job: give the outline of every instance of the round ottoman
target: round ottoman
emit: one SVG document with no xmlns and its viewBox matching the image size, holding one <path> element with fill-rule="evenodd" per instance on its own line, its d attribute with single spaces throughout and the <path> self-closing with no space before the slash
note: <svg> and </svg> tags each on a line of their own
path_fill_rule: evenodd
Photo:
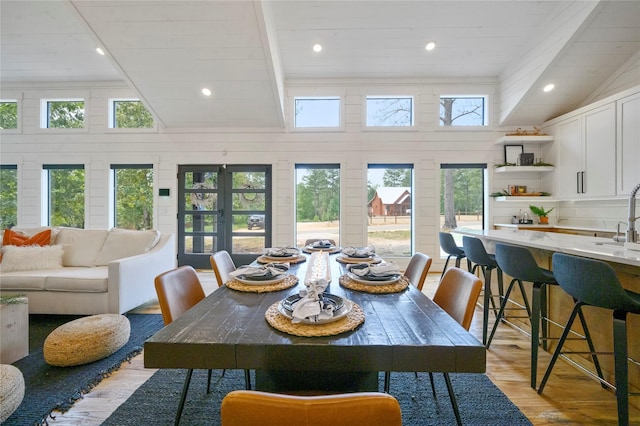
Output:
<svg viewBox="0 0 640 426">
<path fill-rule="evenodd" d="M 114 353 L 128 342 L 130 335 L 130 322 L 125 316 L 117 314 L 101 314 L 84 317 L 74 320 L 60 326 L 48 335 L 44 343 L 44 358 L 47 363 L 54 366 L 74 366 L 97 361 Z"/>
<path fill-rule="evenodd" d="M 6 364 L 0 364 L 0 423 L 4 422 L 19 406 L 23 400 L 25 389 L 25 384 L 22 372 L 19 369 L 12 365 Z"/>
</svg>

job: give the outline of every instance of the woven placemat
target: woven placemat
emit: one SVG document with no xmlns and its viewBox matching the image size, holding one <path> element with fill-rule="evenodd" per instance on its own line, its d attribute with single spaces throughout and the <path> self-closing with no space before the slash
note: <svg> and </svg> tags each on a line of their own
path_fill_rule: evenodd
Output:
<svg viewBox="0 0 640 426">
<path fill-rule="evenodd" d="M 360 306 L 354 303 L 350 312 L 343 318 L 334 322 L 323 324 L 303 324 L 299 323 L 295 324 L 288 318 L 279 312 L 278 307 L 281 302 L 276 302 L 268 308 L 265 313 L 265 317 L 268 323 L 273 327 L 278 330 L 292 335 L 304 337 L 317 337 L 337 335 L 354 329 L 364 322 L 365 318 L 364 312 Z"/>
<path fill-rule="evenodd" d="M 260 256 L 255 260 L 259 263 L 266 264 L 274 262 L 289 263 L 293 264 L 305 262 L 307 258 L 301 254 L 294 258 L 289 259 L 285 259 L 277 257 L 270 257 L 263 255 Z"/>
<path fill-rule="evenodd" d="M 305 247 L 301 249 L 303 250 L 302 251 L 309 254 L 316 252 L 320 252 L 320 251 L 332 254 L 340 252 L 342 249 L 339 247 L 334 247 L 330 249 L 322 248 L 324 249 L 316 248 L 311 248 Z"/>
<path fill-rule="evenodd" d="M 338 255 L 335 260 L 340 263 L 346 264 L 350 264 L 367 263 L 376 264 L 382 262 L 382 260 L 380 257 L 368 258 L 359 259 L 357 258 L 349 258 L 342 255 Z"/>
<path fill-rule="evenodd" d="M 386 293 L 396 293 L 405 290 L 410 284 L 409 280 L 405 275 L 401 276 L 399 280 L 391 284 L 379 285 L 369 285 L 360 283 L 353 280 L 346 274 L 340 277 L 339 280 L 340 285 L 351 290 L 354 290 L 362 292 L 379 294 Z"/>
<path fill-rule="evenodd" d="M 229 288 L 237 291 L 259 293 L 271 292 L 283 290 L 295 286 L 298 282 L 298 278 L 294 275 L 287 274 L 283 280 L 274 284 L 260 285 L 245 284 L 235 279 L 228 280 L 225 285 Z"/>
</svg>

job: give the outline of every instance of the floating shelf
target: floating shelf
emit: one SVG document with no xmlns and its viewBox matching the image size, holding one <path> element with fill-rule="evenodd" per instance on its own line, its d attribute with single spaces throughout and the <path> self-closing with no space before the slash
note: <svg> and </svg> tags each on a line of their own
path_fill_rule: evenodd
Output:
<svg viewBox="0 0 640 426">
<path fill-rule="evenodd" d="M 550 196 L 501 196 L 499 197 L 494 197 L 494 200 L 498 202 L 554 202 L 558 200 Z"/>
<path fill-rule="evenodd" d="M 545 172 L 551 172 L 556 169 L 552 166 L 503 166 L 495 169 L 495 173 L 530 173 L 534 172 L 538 173 Z"/>
<path fill-rule="evenodd" d="M 555 141 L 554 140 L 554 137 L 550 135 L 532 136 L 521 135 L 521 136 L 516 135 L 512 136 L 504 136 L 496 140 L 495 143 L 497 145 L 524 143 L 541 144 Z"/>
</svg>

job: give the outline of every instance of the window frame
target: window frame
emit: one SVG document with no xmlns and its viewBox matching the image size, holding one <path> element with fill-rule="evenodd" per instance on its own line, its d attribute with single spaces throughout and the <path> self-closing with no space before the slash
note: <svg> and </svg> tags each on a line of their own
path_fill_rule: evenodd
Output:
<svg viewBox="0 0 640 426">
<path fill-rule="evenodd" d="M 107 113 L 108 117 L 107 127 L 109 132 L 117 133 L 118 132 L 126 133 L 137 132 L 143 133 L 147 132 L 156 132 L 158 128 L 157 121 L 151 112 L 145 107 L 147 106 L 143 104 L 148 113 L 152 116 L 153 124 L 151 127 L 137 128 L 115 127 L 115 106 L 116 102 L 138 102 L 142 103 L 141 99 L 132 97 L 116 97 L 108 99 Z"/>
<path fill-rule="evenodd" d="M 316 95 L 301 95 L 292 96 L 291 109 L 291 114 L 290 127 L 292 132 L 343 132 L 345 129 L 345 105 L 344 96 L 339 94 L 334 95 L 330 94 Z M 338 99 L 338 126 L 314 127 L 296 127 L 296 101 L 301 99 L 312 100 L 325 100 Z"/>
<path fill-rule="evenodd" d="M 294 220 L 294 246 L 298 239 L 298 183 L 297 181 L 299 169 L 308 170 L 337 170 L 339 179 L 338 204 L 339 202 L 338 217 L 338 236 L 336 240 L 337 245 L 341 239 L 342 231 L 342 222 L 344 205 L 343 194 L 343 178 L 342 174 L 343 168 L 340 163 L 295 163 L 293 168 L 294 176 L 293 175 L 294 188 L 293 192 L 294 196 L 293 210 Z"/>
<path fill-rule="evenodd" d="M 367 179 L 366 177 L 367 185 L 364 191 L 368 191 L 369 171 L 372 169 L 410 169 L 411 171 L 410 198 L 411 196 L 410 213 L 410 234 L 409 238 L 410 252 L 409 256 L 405 256 L 393 255 L 395 256 L 386 255 L 383 257 L 391 259 L 409 259 L 415 252 L 416 243 L 415 224 L 415 207 L 416 203 L 415 190 L 416 177 L 415 179 L 416 164 L 412 163 L 383 163 L 368 163 L 366 169 Z M 367 223 L 369 223 L 369 212 L 368 205 L 369 201 L 367 193 L 366 207 Z M 367 226 L 367 244 L 369 244 L 368 225 Z"/>
<path fill-rule="evenodd" d="M 417 96 L 412 94 L 404 95 L 394 94 L 396 95 L 364 95 L 362 98 L 362 130 L 385 131 L 417 131 L 417 124 L 416 119 L 417 115 L 416 106 L 416 102 Z M 371 99 L 411 99 L 411 124 L 407 126 L 371 126 L 367 124 L 368 118 L 368 101 Z"/>
<path fill-rule="evenodd" d="M 41 214 L 41 226 L 59 226 L 51 224 L 51 217 L 52 211 L 51 207 L 52 203 L 50 185 L 51 185 L 50 172 L 53 170 L 84 170 L 83 211 L 83 228 L 87 221 L 87 176 L 85 164 L 42 164 L 42 201 L 43 199 Z"/>
<path fill-rule="evenodd" d="M 130 170 L 146 170 L 150 169 L 154 176 L 151 188 L 151 205 L 152 209 L 151 214 L 151 229 L 155 229 L 153 228 L 155 221 L 155 169 L 153 164 L 111 164 L 109 171 L 109 220 L 110 227 L 120 227 L 117 220 L 117 191 L 118 189 L 117 184 L 116 171 L 125 169 Z"/>
<path fill-rule="evenodd" d="M 450 94 L 442 93 L 438 95 L 437 110 L 437 130 L 452 130 L 456 131 L 465 130 L 473 131 L 482 130 L 489 130 L 493 127 L 490 120 L 491 118 L 491 109 L 490 104 L 491 98 L 491 94 Z M 461 99 L 468 98 L 470 99 L 483 98 L 483 125 L 452 125 L 448 126 L 441 124 L 440 114 L 441 110 L 441 100 L 444 98 L 450 98 Z"/>
<path fill-rule="evenodd" d="M 44 131 L 71 132 L 88 132 L 89 127 L 87 121 L 88 114 L 87 109 L 88 104 L 85 98 L 79 97 L 72 97 L 68 98 L 40 98 L 40 129 Z M 49 104 L 54 102 L 83 102 L 84 115 L 83 126 L 78 128 L 53 128 L 49 127 Z"/>
</svg>

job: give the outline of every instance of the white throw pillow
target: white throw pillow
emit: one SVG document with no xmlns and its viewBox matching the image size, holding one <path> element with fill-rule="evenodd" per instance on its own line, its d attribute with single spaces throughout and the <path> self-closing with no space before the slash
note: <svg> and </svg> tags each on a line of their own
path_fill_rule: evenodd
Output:
<svg viewBox="0 0 640 426">
<path fill-rule="evenodd" d="M 157 230 L 132 230 L 112 228 L 109 232 L 101 251 L 96 258 L 96 265 L 101 266 L 107 265 L 111 261 L 140 254 L 144 253 L 151 249 L 158 241 L 160 234 Z"/>
<path fill-rule="evenodd" d="M 2 250 L 3 254 L 2 256 L 1 271 L 3 272 L 26 271 L 39 270 L 58 269 L 62 268 L 62 264 L 63 250 L 61 246 L 4 246 Z"/>
<path fill-rule="evenodd" d="M 62 227 L 55 242 L 63 247 L 64 253 L 62 262 L 64 266 L 76 266 L 89 267 L 96 266 L 95 260 L 103 246 L 109 231 L 105 230 L 91 230 L 75 228 L 66 228 Z"/>
</svg>

